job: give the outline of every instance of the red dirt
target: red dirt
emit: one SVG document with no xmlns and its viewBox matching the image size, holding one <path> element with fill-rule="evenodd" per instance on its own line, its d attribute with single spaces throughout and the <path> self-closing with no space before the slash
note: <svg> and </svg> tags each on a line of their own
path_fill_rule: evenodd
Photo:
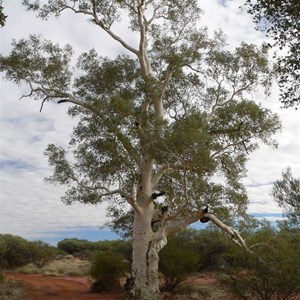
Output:
<svg viewBox="0 0 300 300">
<path fill-rule="evenodd" d="M 78 278 L 76 277 L 53 277 L 45 276 L 37 274 L 19 274 L 9 274 L 7 277 L 12 279 L 21 281 L 25 286 L 24 295 L 19 299 L 22 300 L 91 300 L 115 300 L 120 299 L 121 294 L 116 292 L 110 293 L 92 293 L 89 291 L 90 283 L 87 278 L 83 277 Z"/>
<path fill-rule="evenodd" d="M 102 293 L 90 293 L 90 282 L 87 277 L 53 277 L 36 274 L 30 274 L 8 273 L 5 278 L 20 281 L 24 284 L 25 288 L 23 296 L 17 300 L 91 300 L 117 300 L 122 298 L 122 293 L 118 292 Z M 189 282 L 206 285 L 212 285 L 216 283 L 216 275 L 213 273 L 203 273 L 205 274 L 198 273 L 193 276 L 189 276 L 187 280 Z M 227 295 L 229 296 L 225 299 L 240 299 L 237 297 Z M 297 295 L 294 299 L 299 299 Z M 167 297 L 166 297 L 163 299 L 172 299 Z"/>
<path fill-rule="evenodd" d="M 217 282 L 216 275 L 213 273 L 206 273 L 200 274 L 202 273 L 197 273 L 197 275 L 191 276 L 189 276 L 187 280 L 191 283 L 193 283 L 201 285 L 213 284 Z"/>
</svg>

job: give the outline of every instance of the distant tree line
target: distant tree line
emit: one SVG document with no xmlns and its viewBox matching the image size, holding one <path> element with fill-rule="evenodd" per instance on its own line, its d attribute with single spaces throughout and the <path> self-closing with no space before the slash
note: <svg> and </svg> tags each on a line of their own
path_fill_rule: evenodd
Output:
<svg viewBox="0 0 300 300">
<path fill-rule="evenodd" d="M 13 270 L 26 264 L 31 263 L 35 264 L 39 268 L 41 268 L 50 262 L 57 255 L 61 253 L 58 248 L 52 246 L 42 241 L 29 241 L 21 237 L 8 234 L 0 234 L 0 269 L 9 270 Z"/>
</svg>

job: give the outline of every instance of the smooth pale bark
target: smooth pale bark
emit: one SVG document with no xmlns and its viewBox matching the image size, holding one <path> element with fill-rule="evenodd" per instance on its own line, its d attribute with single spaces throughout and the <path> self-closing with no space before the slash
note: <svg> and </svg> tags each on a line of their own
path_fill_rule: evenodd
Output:
<svg viewBox="0 0 300 300">
<path fill-rule="evenodd" d="M 160 230 L 154 234 L 154 237 L 151 244 L 150 244 L 148 256 L 148 270 L 149 286 L 152 291 L 156 294 L 159 294 L 159 279 L 158 274 L 159 254 L 160 250 L 167 245 L 167 239 L 164 225 Z"/>
<path fill-rule="evenodd" d="M 152 241 L 153 237 L 153 232 L 151 226 L 151 222 L 152 216 L 149 214 L 140 214 L 136 213 L 135 215 L 133 237 L 133 251 L 132 256 L 133 260 L 132 265 L 132 275 L 134 279 L 134 283 L 135 293 L 140 299 L 147 299 L 144 295 L 149 288 L 148 281 L 148 257 L 149 247 Z"/>
<path fill-rule="evenodd" d="M 152 216 L 150 213 L 142 215 L 136 214 L 134 225 L 133 252 L 133 264 L 132 262 L 133 275 L 135 282 L 135 294 L 138 298 L 147 300 L 160 298 L 159 283 L 158 273 L 159 255 L 160 250 L 167 244 L 167 239 L 164 225 L 157 232 L 153 233 L 151 226 Z"/>
</svg>

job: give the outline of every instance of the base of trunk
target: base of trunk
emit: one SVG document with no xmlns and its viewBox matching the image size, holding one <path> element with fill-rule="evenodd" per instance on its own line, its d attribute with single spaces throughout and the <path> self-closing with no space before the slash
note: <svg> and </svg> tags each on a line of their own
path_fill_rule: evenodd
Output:
<svg viewBox="0 0 300 300">
<path fill-rule="evenodd" d="M 159 291 L 151 289 L 150 287 L 142 287 L 144 288 L 135 287 L 135 290 L 134 295 L 135 299 L 140 300 L 157 300 L 162 299 L 162 297 Z"/>
</svg>

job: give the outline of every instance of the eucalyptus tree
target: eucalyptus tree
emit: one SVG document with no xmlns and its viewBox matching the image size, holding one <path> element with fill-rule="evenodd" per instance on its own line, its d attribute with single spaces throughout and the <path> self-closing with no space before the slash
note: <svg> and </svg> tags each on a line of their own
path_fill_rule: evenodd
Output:
<svg viewBox="0 0 300 300">
<path fill-rule="evenodd" d="M 300 178 L 293 177 L 291 170 L 291 168 L 288 168 L 282 172 L 282 178 L 276 181 L 272 189 L 271 194 L 280 207 L 283 208 L 285 214 L 291 223 L 291 224 L 295 225 L 300 226 Z"/>
<path fill-rule="evenodd" d="M 300 15 L 300 2 L 297 0 L 288 0 L 284 1 L 272 0 L 245 0 L 245 6 L 247 10 L 253 17 L 254 21 L 257 25 L 257 29 L 264 31 L 271 40 L 269 44 L 270 47 L 276 47 L 277 51 L 275 53 L 276 63 L 275 68 L 278 74 L 278 79 L 280 90 L 280 99 L 286 108 L 287 107 L 298 106 L 300 102 L 300 92 L 299 88 L 300 72 L 300 25 L 299 21 Z"/>
<path fill-rule="evenodd" d="M 16 83 L 27 82 L 31 92 L 25 96 L 42 101 L 41 109 L 47 101 L 66 102 L 72 104 L 68 111 L 70 116 L 80 118 L 70 140 L 68 151 L 58 145 L 50 144 L 46 150 L 50 165 L 54 167 L 54 174 L 47 180 L 69 187 L 62 200 L 67 203 L 78 202 L 95 204 L 106 201 L 123 213 L 115 215 L 126 217 L 126 204 L 132 209 L 133 254 L 132 271 L 135 295 L 140 299 L 155 299 L 159 297 L 158 270 L 159 251 L 166 245 L 168 235 L 176 232 L 197 221 L 206 222 L 210 220 L 229 234 L 238 243 L 245 245 L 239 234 L 223 222 L 235 216 L 244 214 L 247 206 L 247 196 L 241 180 L 246 174 L 245 164 L 248 154 L 255 150 L 260 142 L 276 147 L 272 136 L 280 127 L 278 116 L 252 101 L 253 94 L 258 86 L 269 87 L 270 79 L 265 49 L 243 43 L 232 52 L 226 49 L 224 36 L 220 31 L 210 38 L 205 27 L 199 25 L 200 10 L 196 0 L 187 1 L 181 0 L 164 1 L 148 0 L 49 0 L 42 4 L 25 0 L 26 9 L 36 11 L 41 19 L 46 19 L 52 15 L 58 16 L 66 10 L 85 15 L 92 25 L 97 27 L 123 46 L 128 54 L 110 58 L 101 56 L 93 49 L 80 55 L 76 72 L 71 71 L 72 48 L 68 45 L 62 47 L 49 41 L 42 41 L 36 36 L 13 42 L 13 49 L 9 55 L 1 58 L 1 70 L 6 72 L 6 78 Z M 127 16 L 129 30 L 137 34 L 137 46 L 116 33 L 114 24 L 123 20 Z M 62 103 L 56 109 L 62 109 Z"/>
</svg>

